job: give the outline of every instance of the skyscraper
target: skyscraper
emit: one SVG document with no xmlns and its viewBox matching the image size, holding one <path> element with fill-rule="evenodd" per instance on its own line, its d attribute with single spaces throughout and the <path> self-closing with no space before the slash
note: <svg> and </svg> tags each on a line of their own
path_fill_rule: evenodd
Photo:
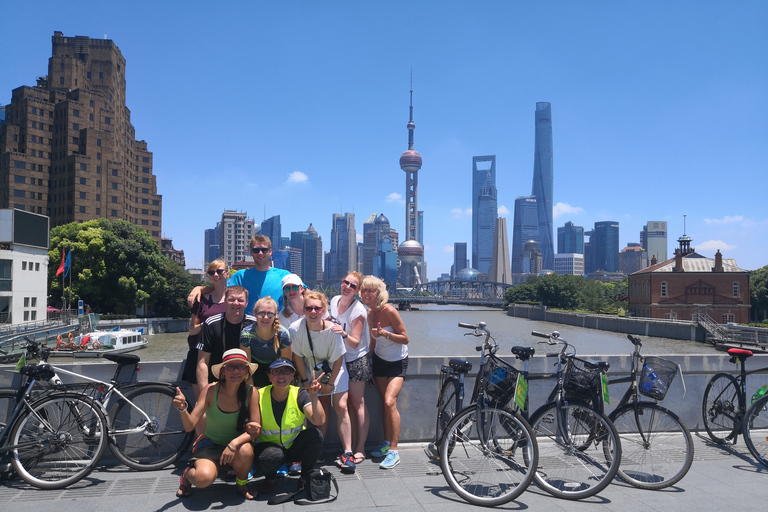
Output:
<svg viewBox="0 0 768 512">
<path fill-rule="evenodd" d="M 389 246 L 397 248 L 399 239 L 399 235 L 395 230 L 391 228 L 389 220 L 383 213 L 377 216 L 374 212 L 364 224 L 363 255 L 363 268 L 362 273 L 366 275 L 373 275 L 377 277 L 384 278 L 383 274 L 377 272 L 376 262 L 381 260 L 381 241 L 386 238 L 389 242 Z M 395 255 L 395 269 L 397 264 L 397 254 L 395 250 L 394 257 Z M 379 267 L 383 270 L 384 267 Z"/>
<path fill-rule="evenodd" d="M 513 284 L 510 265 L 508 232 L 507 230 L 506 219 L 502 217 L 498 217 L 496 221 L 494 242 L 491 267 L 489 281 L 509 284 Z"/>
<path fill-rule="evenodd" d="M 469 263 L 467 256 L 467 242 L 455 242 L 454 245 L 454 260 L 453 264 L 451 268 L 451 279 L 454 279 L 458 273 L 460 271 L 468 267 Z"/>
<path fill-rule="evenodd" d="M 480 208 L 480 198 L 483 188 L 489 180 L 495 187 L 496 177 L 496 171 L 495 167 L 496 159 L 495 155 L 487 155 L 485 156 L 474 156 L 472 160 L 472 248 L 471 266 L 482 273 L 487 273 L 489 269 L 484 270 L 479 268 L 480 264 L 480 252 L 487 254 L 489 263 L 492 249 L 492 238 L 485 240 L 485 244 L 481 244 L 479 237 L 481 229 Z M 495 227 L 495 217 L 490 226 L 486 225 L 482 226 L 482 229 L 492 231 Z"/>
<path fill-rule="evenodd" d="M 272 243 L 273 252 L 282 249 L 282 239 L 280 215 L 276 215 L 262 221 L 260 234 L 268 237 Z"/>
<path fill-rule="evenodd" d="M 252 261 L 250 250 L 250 241 L 254 234 L 258 233 L 258 228 L 253 219 L 247 219 L 247 212 L 239 212 L 231 210 L 225 210 L 222 215 L 221 221 L 218 225 L 219 230 L 220 246 L 219 254 L 227 263 L 230 267 L 236 263 L 246 260 Z"/>
<path fill-rule="evenodd" d="M 558 238 L 557 253 L 562 254 L 571 253 L 580 254 L 584 254 L 584 228 L 579 226 L 575 226 L 572 222 L 568 221 L 563 227 L 558 227 Z"/>
<path fill-rule="evenodd" d="M 522 196 L 515 199 L 513 226 L 513 236 L 511 262 L 512 273 L 525 273 L 522 264 L 523 252 L 525 243 L 531 240 L 538 242 L 538 237 L 539 233 L 538 226 L 537 199 L 532 196 Z"/>
<path fill-rule="evenodd" d="M 345 277 L 349 271 L 356 270 L 357 266 L 356 256 L 357 254 L 357 248 L 355 224 L 355 218 L 353 213 L 347 213 L 343 214 L 333 214 L 332 219 L 331 246 L 326 268 L 326 279 L 334 281 L 339 281 Z"/>
<path fill-rule="evenodd" d="M 553 148 L 552 137 L 551 104 L 547 102 L 537 102 L 535 114 L 535 141 L 534 164 L 532 195 L 536 197 L 537 203 L 538 228 L 539 234 L 539 247 L 541 251 L 543 269 L 554 270 L 553 221 Z"/>
<path fill-rule="evenodd" d="M 118 47 L 110 39 L 93 39 L 83 36 L 67 37 L 57 30 L 52 37 L 52 55 L 48 62 L 47 74 L 38 78 L 36 86 L 21 86 L 12 91 L 11 104 L 6 107 L 6 122 L 0 126 L 0 173 L 7 178 L 0 182 L 0 208 L 13 208 L 49 215 L 52 227 L 72 222 L 80 222 L 100 218 L 121 219 L 143 228 L 159 243 L 162 230 L 162 196 L 157 193 L 156 178 L 153 174 L 153 157 L 145 141 L 136 139 L 126 102 L 126 62 Z"/>
<path fill-rule="evenodd" d="M 422 277 L 426 279 L 423 270 L 423 258 L 424 254 L 423 247 L 419 242 L 421 236 L 419 232 L 421 228 L 418 207 L 418 172 L 422 165 L 422 157 L 414 148 L 414 136 L 415 124 L 413 120 L 413 91 L 411 83 L 410 96 L 410 119 L 407 125 L 408 133 L 408 149 L 401 156 L 399 162 L 401 168 L 406 174 L 406 211 L 405 240 L 398 248 L 398 257 L 401 263 L 400 268 L 400 281 L 404 287 L 412 287 L 421 283 Z"/>
<path fill-rule="evenodd" d="M 323 259 L 322 240 L 310 222 L 309 227 L 304 231 L 291 233 L 291 246 L 295 248 L 300 249 L 302 254 L 299 274 L 305 283 L 312 287 L 310 284 L 322 280 L 322 263 Z"/>
<path fill-rule="evenodd" d="M 649 263 L 655 256 L 657 264 L 668 259 L 668 254 L 667 250 L 668 246 L 667 237 L 667 222 L 663 221 L 648 221 L 641 233 L 641 247 L 646 250 Z"/>
<path fill-rule="evenodd" d="M 600 222 L 595 222 L 593 234 L 590 238 L 594 253 L 594 263 L 589 265 L 592 272 L 599 270 L 610 272 L 619 272 L 619 263 L 618 259 L 619 251 L 619 223 L 614 221 L 602 221 Z"/>
<path fill-rule="evenodd" d="M 495 237 L 496 222 L 498 217 L 497 190 L 489 172 L 478 198 L 478 210 L 477 215 L 478 219 L 477 230 L 477 266 L 474 267 L 482 274 L 490 274 L 492 265 Z"/>
<path fill-rule="evenodd" d="M 203 269 L 206 269 L 209 263 L 219 257 L 220 245 L 220 223 L 217 223 L 217 227 L 210 229 L 206 229 L 204 233 L 204 256 Z"/>
</svg>

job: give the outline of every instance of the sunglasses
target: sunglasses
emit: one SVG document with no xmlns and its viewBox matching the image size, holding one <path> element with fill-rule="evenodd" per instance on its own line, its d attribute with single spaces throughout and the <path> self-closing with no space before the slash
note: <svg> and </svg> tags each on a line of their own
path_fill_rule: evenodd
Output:
<svg viewBox="0 0 768 512">
<path fill-rule="evenodd" d="M 323 310 L 323 307 L 321 306 L 305 306 L 304 309 L 307 312 L 315 312 L 315 311 L 319 312 Z"/>
<path fill-rule="evenodd" d="M 276 316 L 275 313 L 262 311 L 255 314 L 257 317 L 262 319 L 265 318 L 273 319 Z"/>
<path fill-rule="evenodd" d="M 283 289 L 284 292 L 295 291 L 299 291 L 302 287 L 299 285 L 286 285 Z"/>
<path fill-rule="evenodd" d="M 252 253 L 257 254 L 267 253 L 271 251 L 271 248 L 255 247 L 250 249 Z"/>
<path fill-rule="evenodd" d="M 220 276 L 224 274 L 224 273 L 228 271 L 225 269 L 217 269 L 215 270 L 211 270 L 206 273 L 210 276 L 214 276 L 216 274 L 218 274 Z"/>
<path fill-rule="evenodd" d="M 248 368 L 246 365 L 238 364 L 229 364 L 222 367 L 230 371 L 244 371 Z"/>
<path fill-rule="evenodd" d="M 342 283 L 346 285 L 352 289 L 355 290 L 357 289 L 357 285 L 348 281 L 349 280 L 343 280 Z"/>
<path fill-rule="evenodd" d="M 269 372 L 273 375 L 289 375 L 293 373 L 293 370 L 289 368 L 284 368 L 280 369 L 274 369 Z"/>
</svg>

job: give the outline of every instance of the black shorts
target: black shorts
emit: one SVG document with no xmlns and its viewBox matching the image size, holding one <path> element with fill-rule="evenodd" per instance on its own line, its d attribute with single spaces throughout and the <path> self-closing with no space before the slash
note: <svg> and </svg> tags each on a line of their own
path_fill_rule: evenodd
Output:
<svg viewBox="0 0 768 512">
<path fill-rule="evenodd" d="M 186 359 L 182 376 L 182 381 L 184 381 L 193 384 L 197 384 L 197 377 L 196 375 L 198 359 L 198 348 L 194 348 L 189 350 Z"/>
<path fill-rule="evenodd" d="M 370 380 L 372 376 L 372 366 L 370 354 L 367 354 L 353 361 L 346 362 L 346 365 L 349 376 L 349 382 L 366 382 Z"/>
<path fill-rule="evenodd" d="M 374 353 L 372 357 L 373 361 L 373 373 L 374 377 L 385 377 L 389 378 L 400 377 L 405 378 L 407 372 L 408 362 L 408 356 L 401 360 L 389 362 L 379 357 Z"/>
</svg>

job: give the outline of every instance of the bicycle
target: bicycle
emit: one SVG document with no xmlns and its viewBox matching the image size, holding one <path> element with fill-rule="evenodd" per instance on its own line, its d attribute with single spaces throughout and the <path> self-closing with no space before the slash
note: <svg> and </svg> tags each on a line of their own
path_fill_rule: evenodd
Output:
<svg viewBox="0 0 768 512">
<path fill-rule="evenodd" d="M 751 350 L 732 348 L 727 352 L 731 356 L 730 362 L 740 364 L 740 374 L 735 377 L 729 373 L 717 373 L 710 380 L 705 389 L 702 407 L 704 426 L 712 441 L 718 444 L 730 443 L 735 445 L 741 432 L 744 436 L 746 445 L 754 457 L 763 465 L 768 467 L 768 440 L 765 439 L 768 428 L 768 419 L 763 409 L 768 407 L 767 394 L 758 399 L 758 393 L 753 396 L 754 404 L 747 405 L 746 381 L 749 374 L 768 371 L 768 367 L 746 371 L 745 361 L 754 354 Z"/>
<path fill-rule="evenodd" d="M 461 497 L 470 503 L 483 506 L 496 506 L 513 500 L 527 489 L 534 477 L 538 459 L 537 444 L 530 427 L 517 411 L 502 406 L 511 398 L 509 386 L 499 385 L 500 368 L 510 377 L 507 383 L 516 380 L 518 372 L 510 365 L 506 367 L 492 368 L 494 358 L 492 354 L 497 349 L 483 323 L 476 325 L 459 323 L 460 327 L 473 329 L 476 336 L 487 335 L 484 344 L 478 348 L 481 352 L 480 370 L 476 379 L 472 403 L 457 413 L 445 427 L 439 449 L 439 455 L 442 472 L 449 486 Z"/>
<path fill-rule="evenodd" d="M 551 345 L 563 344 L 557 355 L 556 372 L 552 374 L 530 376 L 528 365 L 530 357 L 536 352 L 533 348 L 517 346 L 512 348 L 512 353 L 525 364 L 521 377 L 526 381 L 557 377 L 557 382 L 546 403 L 531 414 L 529 422 L 539 445 L 539 461 L 535 479 L 537 485 L 554 496 L 567 499 L 581 499 L 597 494 L 611 482 L 619 470 L 622 453 L 619 435 L 610 419 L 591 405 L 590 400 L 600 389 L 601 372 L 607 368 L 607 364 L 596 364 L 575 357 L 575 351 L 568 353 L 568 348 L 574 347 L 562 338 L 557 331 L 548 334 L 533 331 L 532 335 L 548 339 L 541 342 Z M 529 403 L 527 395 L 521 408 L 523 417 L 528 419 Z"/>
<path fill-rule="evenodd" d="M 179 459 L 189 449 L 194 433 L 185 431 L 179 415 L 172 405 L 176 392 L 175 387 L 169 384 L 156 382 L 121 382 L 120 376 L 123 369 L 133 367 L 131 380 L 138 369 L 139 357 L 131 354 L 107 354 L 103 357 L 117 364 L 113 378 L 107 382 L 51 365 L 54 375 L 47 382 L 46 393 L 77 392 L 91 396 L 104 414 L 107 421 L 108 445 L 114 457 L 130 468 L 142 471 L 162 469 Z M 51 349 L 27 338 L 26 357 L 47 364 Z M 15 404 L 15 390 L 0 390 L 0 415 Z M 62 384 L 59 374 L 68 375 L 77 379 L 86 380 L 85 384 Z"/>
<path fill-rule="evenodd" d="M 50 365 L 40 364 L 21 367 L 20 372 L 25 382 L 15 393 L 13 408 L 7 409 L 9 402 L 3 401 L 3 414 L 0 432 L 0 469 L 11 466 L 21 478 L 33 486 L 43 489 L 60 489 L 78 481 L 90 473 L 105 451 L 107 440 L 107 421 L 101 409 L 88 397 L 78 393 L 62 392 L 34 397 L 33 388 L 39 380 L 48 380 L 56 374 Z"/>
<path fill-rule="evenodd" d="M 615 426 L 620 438 L 622 450 L 622 461 L 617 475 L 627 483 L 642 489 L 661 489 L 673 485 L 682 479 L 690 469 L 694 456 L 693 440 L 688 428 L 675 413 L 659 405 L 664 398 L 678 371 L 678 366 L 670 361 L 655 357 L 644 357 L 640 354 L 641 340 L 633 335 L 626 336 L 634 345 L 630 376 L 609 379 L 608 384 L 631 383 L 616 407 L 608 416 Z M 592 402 L 600 412 L 604 412 L 604 400 L 596 399 Z M 640 394 L 653 400 L 642 400 Z"/>
</svg>

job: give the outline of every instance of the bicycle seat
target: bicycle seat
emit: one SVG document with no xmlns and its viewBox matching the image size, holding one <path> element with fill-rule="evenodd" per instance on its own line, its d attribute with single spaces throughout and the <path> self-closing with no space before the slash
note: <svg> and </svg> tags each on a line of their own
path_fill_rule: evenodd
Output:
<svg viewBox="0 0 768 512">
<path fill-rule="evenodd" d="M 511 350 L 514 355 L 518 358 L 524 361 L 531 358 L 535 354 L 535 350 L 533 347 L 513 346 Z"/>
<path fill-rule="evenodd" d="M 104 358 L 114 362 L 120 365 L 129 365 L 138 364 L 140 360 L 140 357 L 135 355 L 129 354 L 116 354 L 108 353 L 103 355 Z"/>
<path fill-rule="evenodd" d="M 753 352 L 749 350 L 735 348 L 731 348 L 726 352 L 733 357 L 741 361 L 745 360 L 753 355 Z"/>
<path fill-rule="evenodd" d="M 457 372 L 466 374 L 470 372 L 472 368 L 472 364 L 468 361 L 460 359 L 449 359 L 449 365 L 453 370 Z"/>
</svg>

